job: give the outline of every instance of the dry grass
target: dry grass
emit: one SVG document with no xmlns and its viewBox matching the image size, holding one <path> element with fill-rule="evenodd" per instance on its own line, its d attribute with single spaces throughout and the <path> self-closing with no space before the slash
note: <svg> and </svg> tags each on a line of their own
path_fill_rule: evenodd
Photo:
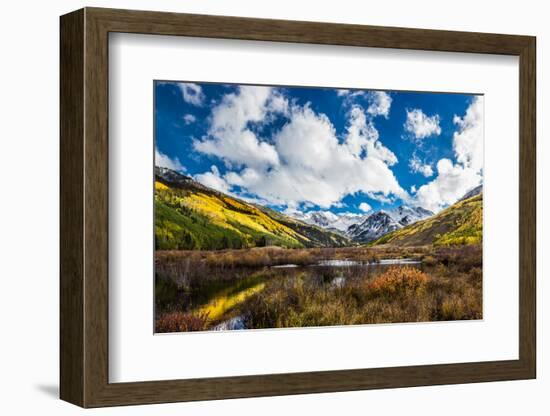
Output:
<svg viewBox="0 0 550 416">
<path fill-rule="evenodd" d="M 157 280 L 176 283 L 158 285 L 157 319 L 157 331 L 162 332 L 202 330 L 211 328 L 228 317 L 241 315 L 247 328 L 265 328 L 314 326 L 477 319 L 482 318 L 482 246 L 398 248 L 392 247 L 371 248 L 359 247 L 331 249 L 301 249 L 259 248 L 243 250 L 205 251 L 178 251 L 156 253 Z M 265 288 L 233 306 L 227 315 L 214 320 L 196 313 L 197 300 L 192 293 L 205 293 L 203 288 L 252 278 L 265 283 Z M 311 265 L 329 259 L 347 259 L 372 263 L 387 258 L 409 258 L 422 260 L 422 266 L 406 266 L 354 268 L 314 267 L 287 269 L 272 269 L 268 266 L 284 264 Z M 346 276 L 344 284 L 332 284 L 343 272 Z"/>
<path fill-rule="evenodd" d="M 155 252 L 155 271 L 158 276 L 170 278 L 181 288 L 189 288 L 199 281 L 233 279 L 235 274 L 249 274 L 251 269 L 256 269 L 280 265 L 290 264 L 305 266 L 317 263 L 322 260 L 335 259 L 345 259 L 366 262 L 376 262 L 380 258 L 379 254 L 380 250 L 362 247 L 336 248 L 290 249 L 284 249 L 277 247 L 264 247 L 266 248 L 234 249 L 211 251 L 187 250 L 159 251 Z"/>
<path fill-rule="evenodd" d="M 326 286 L 321 288 L 303 279 L 294 279 L 275 283 L 242 306 L 241 311 L 246 317 L 245 321 L 248 328 L 294 327 L 383 323 L 443 321 L 447 320 L 480 319 L 482 315 L 481 294 L 481 274 L 457 274 L 444 266 L 436 270 L 426 272 L 407 266 L 396 266 L 379 275 L 369 279 L 350 279 L 342 287 Z M 454 277 L 446 277 L 447 273 Z"/>
<path fill-rule="evenodd" d="M 207 313 L 199 314 L 194 314 L 179 312 L 169 312 L 161 315 L 155 322 L 155 332 L 159 333 L 176 332 L 199 331 L 207 329 L 209 320 Z"/>
</svg>

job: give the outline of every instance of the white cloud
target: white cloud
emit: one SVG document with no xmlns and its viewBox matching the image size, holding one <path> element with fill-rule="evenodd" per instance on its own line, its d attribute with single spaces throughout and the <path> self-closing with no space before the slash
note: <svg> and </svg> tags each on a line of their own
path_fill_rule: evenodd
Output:
<svg viewBox="0 0 550 416">
<path fill-rule="evenodd" d="M 186 125 L 191 124 L 195 122 L 196 121 L 196 117 L 194 115 L 190 114 L 186 114 L 182 117 Z"/>
<path fill-rule="evenodd" d="M 368 203 L 364 202 L 363 202 L 359 204 L 359 209 L 364 212 L 368 212 L 372 209 L 370 205 Z"/>
<path fill-rule="evenodd" d="M 405 131 L 409 132 L 417 139 L 423 139 L 435 135 L 441 135 L 441 129 L 439 124 L 440 120 L 439 115 L 428 116 L 419 109 L 414 109 L 412 110 L 407 110 L 407 118 L 404 125 Z"/>
<path fill-rule="evenodd" d="M 392 100 L 391 96 L 387 93 L 382 91 L 371 91 L 367 96 L 369 103 L 369 105 L 366 112 L 373 116 L 383 116 L 388 119 Z"/>
<path fill-rule="evenodd" d="M 420 205 L 435 212 L 449 205 L 454 203 L 468 191 L 478 185 L 482 180 L 481 176 L 472 169 L 459 164 L 453 164 L 451 160 L 447 159 L 441 159 L 437 164 L 438 176 L 432 181 L 427 184 L 420 187 L 416 193 L 416 197 Z"/>
<path fill-rule="evenodd" d="M 367 101 L 367 114 L 372 117 L 381 116 L 388 118 L 389 116 L 392 100 L 391 96 L 387 93 L 383 91 L 355 90 L 338 89 L 336 92 L 338 97 L 342 97 L 344 105 L 353 106 L 351 105 L 356 105 L 360 98 Z"/>
<path fill-rule="evenodd" d="M 236 91 L 225 95 L 212 111 L 208 134 L 200 140 L 194 141 L 194 148 L 199 152 L 220 158 L 229 170 L 224 176 L 213 170 L 196 176 L 205 184 L 228 193 L 237 186 L 246 194 L 253 195 L 271 204 L 284 206 L 290 209 L 309 206 L 325 208 L 340 206 L 343 198 L 349 194 L 364 193 L 380 200 L 407 199 L 409 195 L 400 186 L 390 167 L 398 161 L 393 152 L 382 144 L 371 118 L 374 113 L 381 115 L 390 109 L 383 103 L 384 97 L 375 102 L 381 109 L 367 113 L 357 104 L 351 108 L 345 135 L 340 141 L 330 120 L 323 114 L 315 113 L 308 104 L 301 106 L 287 100 L 280 91 L 269 87 L 243 86 Z M 260 137 L 253 125 L 266 125 L 281 114 L 289 120 L 277 131 L 271 131 L 271 137 Z"/>
<path fill-rule="evenodd" d="M 382 193 L 369 191 L 370 192 L 366 192 L 367 196 L 372 199 L 384 203 L 388 204 L 393 203 L 395 199 L 393 198 L 389 195 L 387 196 Z M 404 200 L 405 202 L 408 198 L 406 194 L 405 195 L 399 197 Z"/>
<path fill-rule="evenodd" d="M 277 166 L 279 162 L 278 155 L 274 146 L 258 137 L 249 127 L 250 122 L 262 122 L 270 112 L 282 112 L 287 111 L 288 103 L 275 91 L 269 87 L 242 86 L 237 92 L 225 95 L 222 101 L 212 110 L 212 118 L 208 136 L 199 141 L 194 141 L 194 148 L 199 152 L 221 158 L 229 165 L 238 167 L 243 166 L 257 167 L 270 166 Z"/>
<path fill-rule="evenodd" d="M 177 83 L 178 86 L 182 94 L 183 99 L 188 103 L 197 106 L 202 106 L 205 97 L 200 86 L 196 84 L 192 83 Z"/>
<path fill-rule="evenodd" d="M 204 185 L 213 189 L 226 193 L 230 192 L 230 187 L 224 178 L 222 178 L 218 169 L 215 165 L 211 165 L 211 171 L 196 175 L 195 176 L 195 180 Z"/>
<path fill-rule="evenodd" d="M 453 146 L 458 162 L 477 171 L 483 170 L 483 125 L 484 113 L 483 98 L 478 96 L 474 98 L 471 105 L 467 109 L 466 114 L 462 118 L 456 115 L 453 120 L 458 127 L 458 131 L 454 133 L 453 140 Z"/>
<path fill-rule="evenodd" d="M 417 156 L 418 155 L 413 154 L 413 157 L 410 159 L 409 164 L 410 171 L 414 173 L 419 173 L 426 177 L 430 177 L 433 176 L 433 170 L 431 166 L 431 165 L 423 163 Z"/>
<path fill-rule="evenodd" d="M 343 143 L 339 142 L 332 124 L 326 115 L 316 113 L 308 106 L 302 107 L 294 105 L 290 110 L 290 121 L 272 138 L 279 163 L 266 166 L 248 165 L 240 172 L 230 172 L 224 177 L 229 184 L 241 187 L 273 204 L 285 205 L 293 208 L 305 203 L 313 204 L 325 208 L 339 204 L 344 196 L 361 192 L 387 198 L 393 195 L 402 198 L 408 198 L 407 194 L 399 185 L 389 166 L 397 161 L 395 155 L 378 141 L 378 134 L 359 107 L 351 111 L 347 134 Z"/>
<path fill-rule="evenodd" d="M 359 90 L 341 89 L 337 89 L 336 92 L 338 97 L 343 97 L 345 101 L 345 103 L 350 104 L 354 98 L 365 96 L 367 92 L 366 90 Z"/>
<path fill-rule="evenodd" d="M 185 167 L 181 164 L 178 158 L 171 158 L 166 155 L 162 153 L 155 147 L 155 166 L 162 167 L 182 172 L 185 171 Z"/>
<path fill-rule="evenodd" d="M 349 124 L 347 128 L 347 135 L 345 143 L 351 153 L 355 156 L 359 157 L 364 150 L 370 156 L 380 160 L 391 166 L 397 163 L 397 158 L 394 153 L 383 145 L 379 140 L 379 134 L 372 122 L 368 120 L 362 108 L 358 106 L 354 106 L 351 110 Z"/>
<path fill-rule="evenodd" d="M 438 175 L 435 179 L 419 188 L 415 196 L 420 206 L 436 211 L 454 203 L 467 192 L 482 182 L 483 160 L 483 97 L 476 97 L 468 108 L 463 118 L 455 116 L 454 121 L 458 128 L 453 137 L 453 147 L 457 161 L 455 165 L 450 159 L 441 159 L 437 164 Z"/>
</svg>

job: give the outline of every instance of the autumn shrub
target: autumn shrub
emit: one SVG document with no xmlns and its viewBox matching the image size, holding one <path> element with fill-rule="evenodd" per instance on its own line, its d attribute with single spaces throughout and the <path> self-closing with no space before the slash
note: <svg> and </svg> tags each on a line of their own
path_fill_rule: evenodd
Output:
<svg viewBox="0 0 550 416">
<path fill-rule="evenodd" d="M 158 303 L 156 327 L 158 332 L 191 331 L 210 329 L 222 320 L 239 315 L 247 328 L 269 328 L 401 322 L 417 322 L 472 319 L 482 319 L 482 248 L 465 246 L 445 247 L 364 247 L 287 249 L 267 247 L 236 250 L 232 249 L 212 251 L 159 251 L 155 254 L 157 278 L 161 279 L 156 287 Z M 214 297 L 218 290 L 256 274 L 261 277 L 265 287 L 237 304 L 222 317 L 192 315 L 191 311 L 207 299 L 196 296 L 210 290 Z M 413 266 L 375 266 L 376 259 L 404 259 L 420 259 L 421 264 Z M 372 265 L 359 267 L 353 266 L 336 267 L 319 263 L 323 260 L 352 260 Z M 315 267 L 276 268 L 271 266 L 294 264 L 301 266 L 315 265 Z"/>
<path fill-rule="evenodd" d="M 481 301 L 480 294 L 471 290 L 466 290 L 461 295 L 453 294 L 444 299 L 441 306 L 440 317 L 441 320 L 451 320 L 480 319 L 482 318 L 481 309 Z"/>
<path fill-rule="evenodd" d="M 155 325 L 156 332 L 163 333 L 172 332 L 195 331 L 201 331 L 207 329 L 208 323 L 208 313 L 195 314 L 179 312 L 169 312 L 163 314 L 156 320 Z"/>
<path fill-rule="evenodd" d="M 423 264 L 427 266 L 432 266 L 436 265 L 438 261 L 435 257 L 431 255 L 426 255 L 422 260 Z"/>
<path fill-rule="evenodd" d="M 366 282 L 366 288 L 371 296 L 382 296 L 391 297 L 399 295 L 412 295 L 417 294 L 422 291 L 429 280 L 429 276 L 420 270 L 409 266 L 402 266 L 398 267 L 392 267 L 382 274 Z"/>
</svg>

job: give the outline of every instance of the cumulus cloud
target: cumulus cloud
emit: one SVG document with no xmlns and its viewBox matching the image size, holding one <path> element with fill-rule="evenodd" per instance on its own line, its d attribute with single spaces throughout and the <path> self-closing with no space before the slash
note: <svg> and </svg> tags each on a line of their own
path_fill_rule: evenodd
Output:
<svg viewBox="0 0 550 416">
<path fill-rule="evenodd" d="M 391 96 L 387 93 L 382 91 L 372 91 L 368 93 L 367 98 L 369 102 L 369 105 L 366 112 L 373 116 L 382 116 L 388 119 L 392 100 Z"/>
<path fill-rule="evenodd" d="M 308 106 L 294 106 L 290 109 L 289 120 L 272 138 L 278 163 L 269 165 L 249 164 L 239 172 L 232 171 L 224 176 L 229 184 L 241 187 L 273 204 L 284 205 L 294 208 L 302 204 L 313 204 L 325 208 L 337 205 L 344 196 L 361 192 L 387 198 L 391 196 L 406 198 L 408 195 L 400 186 L 389 166 L 397 161 L 395 155 L 378 141 L 378 134 L 359 107 L 351 111 L 347 134 L 343 143 L 339 142 L 333 125 L 325 115 L 316 113 Z"/>
<path fill-rule="evenodd" d="M 421 206 L 434 211 L 438 211 L 444 207 L 454 203 L 467 192 L 476 186 L 481 182 L 481 176 L 472 169 L 464 166 L 458 163 L 454 164 L 450 159 L 441 159 L 437 164 L 437 168 L 438 176 L 432 181 L 418 189 L 416 196 Z"/>
<path fill-rule="evenodd" d="M 185 114 L 183 117 L 184 122 L 188 125 L 194 123 L 196 121 L 196 117 L 194 115 L 190 114 Z"/>
<path fill-rule="evenodd" d="M 294 102 L 289 102 L 279 90 L 270 87 L 242 86 L 234 92 L 226 94 L 213 109 L 207 134 L 199 140 L 194 141 L 193 146 L 198 152 L 221 159 L 227 169 L 223 176 L 217 169 L 197 175 L 197 180 L 208 186 L 228 192 L 238 187 L 240 193 L 252 195 L 271 204 L 283 206 L 293 211 L 299 207 L 316 206 L 323 208 L 338 207 L 345 195 L 362 193 L 379 200 L 390 201 L 396 198 L 406 199 L 410 196 L 399 184 L 390 167 L 398 162 L 395 154 L 380 141 L 379 134 L 372 121 L 372 116 L 388 114 L 391 101 L 378 94 L 371 102 L 377 105 L 370 112 L 355 104 L 350 109 L 344 137 L 338 137 L 334 127 L 327 116 L 316 112 L 307 104 L 302 106 Z M 269 129 L 269 137 L 261 137 L 260 132 L 267 130 L 254 127 L 266 125 L 278 117 L 284 117 L 286 121 L 279 130 Z"/>
<path fill-rule="evenodd" d="M 185 167 L 181 164 L 178 158 L 171 158 L 165 154 L 161 152 L 155 147 L 155 160 L 154 164 L 158 167 L 162 167 L 181 172 L 185 171 Z"/>
<path fill-rule="evenodd" d="M 359 209 L 365 213 L 370 211 L 371 210 L 371 206 L 367 203 L 365 202 L 363 202 L 359 204 Z"/>
<path fill-rule="evenodd" d="M 439 115 L 428 116 L 419 109 L 414 109 L 412 110 L 407 110 L 407 117 L 404 126 L 405 131 L 411 134 L 416 139 L 423 139 L 435 135 L 441 135 L 441 129 L 439 124 L 440 120 Z"/>
<path fill-rule="evenodd" d="M 359 90 L 341 89 L 337 89 L 336 92 L 337 96 L 343 98 L 345 104 L 349 104 L 353 103 L 353 100 L 359 97 L 365 97 L 368 91 L 364 90 Z"/>
<path fill-rule="evenodd" d="M 192 83 L 177 83 L 178 86 L 182 94 L 184 101 L 195 106 L 202 106 L 204 101 L 205 97 L 200 86 L 196 84 Z"/>
<path fill-rule="evenodd" d="M 416 193 L 416 199 L 421 206 L 436 211 L 455 202 L 467 192 L 482 182 L 483 158 L 483 97 L 476 97 L 471 103 L 463 117 L 455 116 L 454 121 L 458 129 L 453 136 L 453 147 L 457 163 L 453 164 L 450 159 L 441 159 L 437 164 L 438 175 L 435 179 L 419 188 Z"/>
<path fill-rule="evenodd" d="M 419 173 L 426 177 L 430 177 L 433 176 L 433 170 L 431 166 L 431 165 L 424 163 L 420 160 L 416 154 L 413 154 L 413 157 L 410 159 L 409 164 L 410 171 L 414 173 Z"/>
<path fill-rule="evenodd" d="M 453 146 L 458 162 L 477 171 L 483 170 L 483 159 L 484 155 L 483 148 L 483 121 L 484 115 L 483 98 L 478 95 L 473 101 L 462 118 L 456 115 L 453 120 L 458 127 L 458 131 L 454 133 L 453 140 Z"/>
<path fill-rule="evenodd" d="M 388 118 L 389 116 L 392 100 L 391 96 L 388 93 L 381 91 L 355 90 L 339 89 L 336 92 L 338 96 L 344 98 L 344 105 L 350 105 L 348 106 L 356 105 L 359 100 L 366 102 L 367 114 L 372 117 L 381 116 Z"/>
<path fill-rule="evenodd" d="M 345 143 L 351 153 L 355 156 L 360 156 L 364 150 L 370 156 L 385 162 L 389 167 L 397 163 L 397 158 L 394 153 L 383 145 L 379 140 L 379 134 L 372 121 L 368 120 L 362 108 L 358 106 L 354 106 L 350 112 L 349 124 L 347 128 L 347 135 Z"/>
<path fill-rule="evenodd" d="M 241 86 L 237 92 L 225 95 L 221 102 L 213 109 L 210 128 L 207 136 L 194 142 L 194 148 L 201 153 L 217 156 L 225 161 L 228 165 L 237 167 L 246 166 L 258 168 L 266 166 L 278 166 L 279 158 L 274 146 L 258 137 L 250 128 L 250 123 L 258 123 L 263 121 L 270 112 L 287 112 L 288 104 L 280 94 L 269 87 L 247 86 Z"/>
<path fill-rule="evenodd" d="M 195 176 L 195 180 L 204 185 L 213 189 L 223 192 L 228 193 L 230 190 L 230 186 L 226 181 L 220 174 L 219 169 L 214 165 L 211 166 L 211 171 L 196 175 Z"/>
</svg>

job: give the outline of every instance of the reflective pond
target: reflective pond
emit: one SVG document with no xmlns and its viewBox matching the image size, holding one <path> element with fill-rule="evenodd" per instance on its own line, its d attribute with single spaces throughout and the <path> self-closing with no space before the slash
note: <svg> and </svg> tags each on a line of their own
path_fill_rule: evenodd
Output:
<svg viewBox="0 0 550 416">
<path fill-rule="evenodd" d="M 320 291 L 340 289 L 345 288 L 348 283 L 360 279 L 370 279 L 394 265 L 407 265 L 421 268 L 421 262 L 410 259 L 383 259 L 374 263 L 351 260 L 323 260 L 311 265 L 304 266 L 293 264 L 286 264 L 267 267 L 247 269 L 244 276 L 242 269 L 234 279 L 214 280 L 207 281 L 192 288 L 187 297 L 184 306 L 187 311 L 196 314 L 208 314 L 208 319 L 215 322 L 212 330 L 224 330 L 247 329 L 242 315 L 246 312 L 246 301 L 274 285 L 295 284 L 297 280 L 306 285 L 309 290 Z"/>
</svg>

